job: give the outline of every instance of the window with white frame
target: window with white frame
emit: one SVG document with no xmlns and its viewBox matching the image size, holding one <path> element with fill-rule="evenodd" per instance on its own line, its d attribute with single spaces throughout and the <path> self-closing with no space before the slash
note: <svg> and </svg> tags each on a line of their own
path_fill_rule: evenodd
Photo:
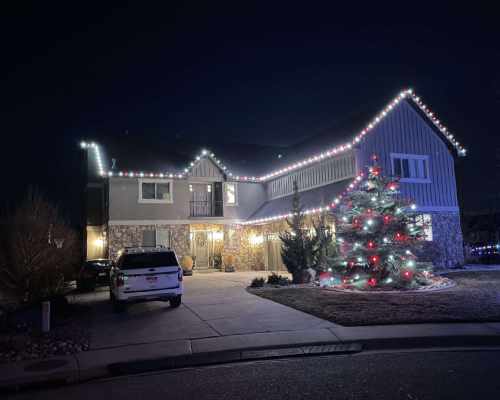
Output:
<svg viewBox="0 0 500 400">
<path fill-rule="evenodd" d="M 392 171 L 393 175 L 400 177 L 402 182 L 430 182 L 429 173 L 429 157 L 425 155 L 415 155 L 407 154 L 391 153 Z"/>
<path fill-rule="evenodd" d="M 224 201 L 225 199 L 225 205 L 237 205 L 238 200 L 237 193 L 237 184 L 234 182 L 226 182 L 225 185 L 225 196 Z"/>
<path fill-rule="evenodd" d="M 139 203 L 173 203 L 172 188 L 172 180 L 145 179 L 139 179 Z"/>
<path fill-rule="evenodd" d="M 152 247 L 163 246 L 168 248 L 171 246 L 170 242 L 171 238 L 169 230 L 164 228 L 158 228 L 154 229 L 149 229 L 142 231 L 142 247 Z"/>
<path fill-rule="evenodd" d="M 432 219 L 432 215 L 430 214 L 421 214 L 416 216 L 415 224 L 423 228 L 424 238 L 424 240 L 429 241 L 433 241 Z"/>
</svg>

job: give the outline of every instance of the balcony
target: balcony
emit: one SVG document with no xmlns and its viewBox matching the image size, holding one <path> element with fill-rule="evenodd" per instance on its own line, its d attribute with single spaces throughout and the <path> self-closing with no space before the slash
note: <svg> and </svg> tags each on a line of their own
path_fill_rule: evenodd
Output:
<svg viewBox="0 0 500 400">
<path fill-rule="evenodd" d="M 190 201 L 190 217 L 223 217 L 223 201 Z"/>
</svg>

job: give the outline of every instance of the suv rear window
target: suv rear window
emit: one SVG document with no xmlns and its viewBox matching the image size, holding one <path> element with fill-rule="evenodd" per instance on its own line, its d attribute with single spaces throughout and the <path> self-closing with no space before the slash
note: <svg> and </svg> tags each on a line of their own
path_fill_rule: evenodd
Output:
<svg viewBox="0 0 500 400">
<path fill-rule="evenodd" d="M 145 253 L 129 254 L 125 254 L 121 256 L 118 262 L 118 267 L 121 269 L 132 269 L 158 267 L 174 266 L 178 266 L 177 260 L 173 252 L 158 252 L 154 253 Z"/>
</svg>

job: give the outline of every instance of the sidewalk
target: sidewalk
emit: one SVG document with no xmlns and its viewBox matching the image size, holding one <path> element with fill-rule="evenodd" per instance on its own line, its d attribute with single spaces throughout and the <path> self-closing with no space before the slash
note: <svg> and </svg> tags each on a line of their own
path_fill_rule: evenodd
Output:
<svg viewBox="0 0 500 400">
<path fill-rule="evenodd" d="M 185 340 L 174 340 L 135 345 L 126 345 L 110 348 L 87 351 L 74 355 L 39 361 L 29 361 L 3 365 L 0 369 L 0 388 L 20 386 L 44 382 L 73 383 L 122 374 L 172 368 L 275 357 L 292 356 L 321 353 L 353 353 L 361 350 L 361 345 L 375 350 L 378 344 L 383 344 L 382 348 L 387 348 L 387 343 L 392 341 L 396 348 L 402 338 L 416 344 L 420 341 L 427 346 L 438 346 L 443 347 L 462 344 L 475 344 L 500 345 L 500 323 L 457 323 L 453 324 L 429 324 L 407 325 L 319 328 L 296 331 L 289 331 L 233 335 Z"/>
</svg>

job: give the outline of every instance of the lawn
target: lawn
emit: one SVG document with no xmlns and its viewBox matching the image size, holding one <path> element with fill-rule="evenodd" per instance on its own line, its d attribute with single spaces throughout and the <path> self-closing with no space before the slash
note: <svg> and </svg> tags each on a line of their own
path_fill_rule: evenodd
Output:
<svg viewBox="0 0 500 400">
<path fill-rule="evenodd" d="M 347 326 L 435 322 L 497 321 L 500 321 L 500 271 L 488 271 L 484 272 L 458 272 L 446 275 L 457 283 L 456 287 L 441 292 L 421 293 L 360 293 L 344 293 L 315 288 L 248 289 L 251 293 L 339 324 Z"/>
</svg>

